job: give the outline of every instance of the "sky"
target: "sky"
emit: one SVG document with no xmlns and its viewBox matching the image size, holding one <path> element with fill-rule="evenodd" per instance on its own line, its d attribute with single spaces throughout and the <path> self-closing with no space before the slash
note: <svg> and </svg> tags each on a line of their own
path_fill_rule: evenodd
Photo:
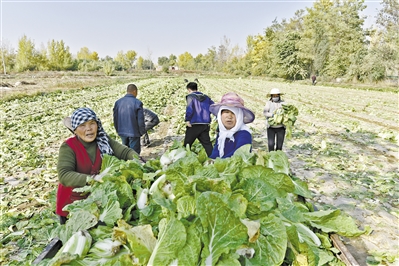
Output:
<svg viewBox="0 0 399 266">
<path fill-rule="evenodd" d="M 47 46 L 50 40 L 63 41 L 74 56 L 83 47 L 87 47 L 91 52 L 96 51 L 101 59 L 108 55 L 114 58 L 119 51 L 133 50 L 145 59 L 151 59 L 155 64 L 159 57 L 173 54 L 177 56 L 186 52 L 195 57 L 199 54 L 206 54 L 211 47 L 218 47 L 226 37 L 230 42 L 230 48 L 237 45 L 243 50 L 246 48 L 246 40 L 249 35 L 262 34 L 267 27 L 271 25 L 274 18 L 279 21 L 292 18 L 297 10 L 313 6 L 313 1 L 301 1 L 297 0 L 285 1 L 208 1 L 204 0 L 194 1 L 133 1 L 123 0 L 107 1 L 81 0 L 73 1 L 51 0 L 42 1 L 28 0 L 1 0 L 1 37 L 2 45 L 16 50 L 20 39 L 25 35 L 33 42 L 38 50 Z M 375 20 L 376 10 L 381 8 L 380 1 L 365 0 L 367 7 L 363 15 L 368 16 L 364 26 L 371 26 Z"/>
</svg>

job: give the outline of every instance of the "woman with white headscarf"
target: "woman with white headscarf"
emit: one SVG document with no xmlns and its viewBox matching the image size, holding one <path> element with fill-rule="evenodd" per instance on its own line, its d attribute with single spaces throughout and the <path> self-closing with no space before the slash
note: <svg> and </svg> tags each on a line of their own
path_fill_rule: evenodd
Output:
<svg viewBox="0 0 399 266">
<path fill-rule="evenodd" d="M 214 159 L 218 157 L 223 158 L 231 157 L 237 149 L 246 144 L 252 144 L 252 137 L 250 129 L 246 124 L 252 122 L 255 118 L 254 113 L 244 106 L 244 100 L 234 92 L 229 92 L 223 96 L 220 103 L 217 103 L 210 106 L 210 111 L 217 116 L 219 128 L 219 132 L 217 136 L 216 142 L 211 155 L 210 158 Z"/>
<path fill-rule="evenodd" d="M 58 164 L 57 167 L 59 182 L 57 193 L 56 212 L 60 217 L 61 224 L 66 223 L 68 212 L 62 210 L 63 207 L 77 200 L 83 199 L 88 196 L 73 191 L 74 188 L 85 186 L 89 176 L 93 177 L 99 173 L 102 162 L 102 157 L 106 154 L 114 156 L 119 159 L 128 160 L 139 157 L 135 151 L 110 138 L 103 129 L 100 119 L 96 115 L 94 111 L 89 108 L 79 108 L 73 112 L 72 116 L 64 119 L 64 125 L 75 135 L 63 142 L 59 150 Z"/>
</svg>

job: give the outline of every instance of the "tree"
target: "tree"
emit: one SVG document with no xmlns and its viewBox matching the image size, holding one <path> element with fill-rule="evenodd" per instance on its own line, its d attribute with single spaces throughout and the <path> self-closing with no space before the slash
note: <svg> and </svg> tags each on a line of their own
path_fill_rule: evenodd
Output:
<svg viewBox="0 0 399 266">
<path fill-rule="evenodd" d="M 143 64 L 144 60 L 143 57 L 140 56 L 137 60 L 137 69 L 143 69 Z"/>
<path fill-rule="evenodd" d="M 164 56 L 160 57 L 158 57 L 158 61 L 157 62 L 159 66 L 165 66 L 165 65 L 169 66 L 169 61 L 168 57 Z"/>
<path fill-rule="evenodd" d="M 19 40 L 18 45 L 18 51 L 16 57 L 16 62 L 15 67 L 17 71 L 35 70 L 36 68 L 35 62 L 37 58 L 37 53 L 35 50 L 35 46 L 33 41 L 29 39 L 28 39 L 26 35 L 25 35 Z"/>
<path fill-rule="evenodd" d="M 193 56 L 190 53 L 186 52 L 182 54 L 178 57 L 178 62 L 179 68 L 185 69 L 188 70 L 193 70 L 195 65 Z"/>
<path fill-rule="evenodd" d="M 380 63 L 384 66 L 386 75 L 398 75 L 399 71 L 399 2 L 395 0 L 383 0 L 382 2 L 383 8 L 377 13 L 376 21 L 378 28 L 374 35 L 372 37 L 374 45 L 373 48 L 376 58 L 378 58 L 382 61 Z"/>
<path fill-rule="evenodd" d="M 177 64 L 177 56 L 176 56 L 172 54 L 169 56 L 169 65 L 172 66 L 176 66 Z"/>
<path fill-rule="evenodd" d="M 95 61 L 99 61 L 99 57 L 97 52 L 93 51 L 89 56 L 89 59 Z"/>
<path fill-rule="evenodd" d="M 144 59 L 142 64 L 142 68 L 145 70 L 150 70 L 154 69 L 154 65 L 152 61 L 149 59 Z"/>
<path fill-rule="evenodd" d="M 128 50 L 126 53 L 126 59 L 129 63 L 129 68 L 133 68 L 134 67 L 134 63 L 136 59 L 137 53 L 133 50 Z"/>
<path fill-rule="evenodd" d="M 208 52 L 204 55 L 202 60 L 203 64 L 203 65 L 206 69 L 203 70 L 209 70 L 213 71 L 216 70 L 216 60 L 217 54 L 215 45 L 210 48 L 208 48 Z"/>
<path fill-rule="evenodd" d="M 359 51 L 365 49 L 365 33 L 363 29 L 364 18 L 360 16 L 360 12 L 365 9 L 364 0 L 319 0 L 314 3 L 312 8 L 307 8 L 308 13 L 303 16 L 303 30 L 301 34 L 301 39 L 298 44 L 301 59 L 306 61 L 304 63 L 309 66 L 308 73 L 316 73 L 335 78 L 340 77 L 347 76 L 351 78 L 348 71 L 352 63 L 359 61 L 352 56 L 356 54 L 360 55 L 365 53 Z"/>
<path fill-rule="evenodd" d="M 307 73 L 304 63 L 301 60 L 299 56 L 299 49 L 297 48 L 297 44 L 300 39 L 299 33 L 295 31 L 291 31 L 293 32 L 288 32 L 283 35 L 276 43 L 276 52 L 278 56 L 277 64 L 281 70 L 281 74 L 280 76 L 285 78 L 297 80 L 295 79 L 299 78 L 305 79 Z"/>
<path fill-rule="evenodd" d="M 2 41 L 0 49 L 1 53 L 2 65 L 3 70 L 3 74 L 6 74 L 10 72 L 14 68 L 16 57 L 14 50 L 9 43 Z"/>
<path fill-rule="evenodd" d="M 55 41 L 53 40 L 48 43 L 47 53 L 48 57 L 48 66 L 49 70 L 72 70 L 74 63 L 72 58 L 72 54 L 69 51 L 69 47 L 65 45 L 63 41 Z"/>
<path fill-rule="evenodd" d="M 77 54 L 77 59 L 80 60 L 92 60 L 91 55 L 91 54 L 90 50 L 86 47 L 82 47 L 78 53 Z"/>
<path fill-rule="evenodd" d="M 120 64 L 124 70 L 128 70 L 133 68 L 134 67 L 134 63 L 136 59 L 137 54 L 135 51 L 131 50 L 130 50 L 125 53 L 123 51 L 119 51 L 117 54 L 117 55 L 114 60 L 120 63 Z"/>
<path fill-rule="evenodd" d="M 230 39 L 228 39 L 225 35 L 222 40 L 220 45 L 219 45 L 217 54 L 216 58 L 218 67 L 219 70 L 223 69 L 223 67 L 228 61 L 230 57 Z"/>
</svg>

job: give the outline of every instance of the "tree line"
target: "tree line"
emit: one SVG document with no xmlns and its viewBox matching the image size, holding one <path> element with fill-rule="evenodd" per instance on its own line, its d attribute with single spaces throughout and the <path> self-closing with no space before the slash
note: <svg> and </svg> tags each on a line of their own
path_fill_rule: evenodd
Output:
<svg viewBox="0 0 399 266">
<path fill-rule="evenodd" d="M 321 76 L 327 79 L 343 78 L 349 81 L 376 82 L 398 75 L 399 63 L 399 2 L 395 0 L 383 0 L 374 25 L 369 28 L 364 28 L 365 18 L 360 15 L 366 7 L 364 0 L 319 0 L 314 2 L 312 7 L 297 11 L 292 19 L 275 21 L 260 34 L 246 37 L 246 50 L 231 45 L 229 40 L 225 35 L 218 47 L 214 46 L 208 48 L 207 54 L 199 54 L 195 57 L 188 52 L 178 55 L 163 56 L 158 58 L 157 64 L 160 69 L 167 72 L 173 67 L 185 70 L 223 72 L 231 74 L 249 76 L 267 76 L 295 80 L 306 79 L 313 75 Z M 129 71 L 135 69 L 154 69 L 155 65 L 150 58 L 145 59 L 133 50 L 125 52 L 119 51 L 114 58 L 108 56 L 100 59 L 96 51 L 91 52 L 87 47 L 81 48 L 75 58 L 63 41 L 49 40 L 47 47 L 37 50 L 33 41 L 24 35 L 19 41 L 17 51 L 9 47 L 1 47 L 3 67 L 4 73 L 12 72 L 52 70 L 57 71 L 65 70 L 76 71 L 102 71 L 109 76 L 116 71 Z"/>
</svg>

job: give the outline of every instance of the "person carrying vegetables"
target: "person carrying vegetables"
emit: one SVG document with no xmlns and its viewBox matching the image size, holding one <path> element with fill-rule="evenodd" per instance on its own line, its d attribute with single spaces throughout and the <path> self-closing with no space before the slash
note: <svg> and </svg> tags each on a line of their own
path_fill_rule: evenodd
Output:
<svg viewBox="0 0 399 266">
<path fill-rule="evenodd" d="M 56 214 L 59 215 L 61 224 L 66 223 L 68 212 L 62 210 L 63 207 L 77 200 L 88 197 L 72 190 L 75 188 L 84 187 L 91 178 L 96 179 L 96 175 L 99 174 L 102 162 L 103 155 L 107 154 L 115 156 L 119 159 L 128 160 L 139 158 L 138 154 L 132 149 L 110 138 L 103 128 L 100 120 L 97 116 L 94 111 L 87 107 L 83 107 L 74 111 L 71 117 L 64 118 L 63 123 L 70 131 L 74 133 L 74 136 L 69 138 L 60 145 L 57 168 L 59 181 L 57 192 L 56 205 Z"/>
<path fill-rule="evenodd" d="M 152 129 L 160 123 L 160 122 L 159 118 L 157 114 L 151 110 L 146 108 L 143 108 L 144 120 L 145 125 L 145 129 L 146 133 L 143 136 L 141 140 L 141 146 L 148 146 L 150 145 L 150 141 L 148 133 L 148 131 Z"/>
<path fill-rule="evenodd" d="M 234 92 L 229 92 L 222 96 L 221 103 L 211 104 L 210 109 L 211 113 L 217 117 L 219 130 L 213 150 L 209 157 L 213 159 L 218 157 L 223 158 L 231 157 L 237 149 L 246 144 L 252 144 L 252 137 L 250 129 L 246 124 L 253 122 L 255 118 L 255 116 L 253 112 L 244 106 L 244 100 Z"/>
<path fill-rule="evenodd" d="M 280 123 L 271 125 L 270 120 L 276 115 L 283 112 L 283 106 L 284 102 L 281 98 L 281 95 L 283 95 L 278 88 L 272 88 L 269 94 L 267 94 L 267 97 L 270 97 L 265 106 L 263 112 L 266 118 L 267 133 L 268 143 L 268 150 L 271 151 L 282 150 L 283 144 L 285 137 L 286 129 L 283 123 Z"/>
</svg>

